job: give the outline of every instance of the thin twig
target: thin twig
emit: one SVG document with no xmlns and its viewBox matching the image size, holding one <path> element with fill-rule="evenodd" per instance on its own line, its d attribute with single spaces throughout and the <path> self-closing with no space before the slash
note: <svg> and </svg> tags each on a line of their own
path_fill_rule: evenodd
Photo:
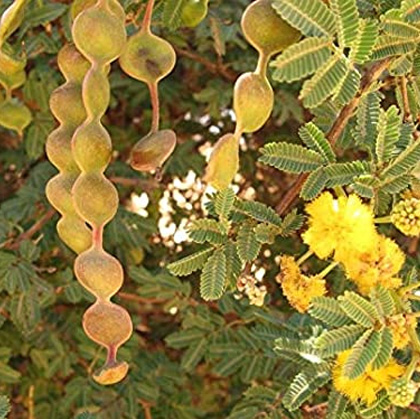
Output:
<svg viewBox="0 0 420 419">
<path fill-rule="evenodd" d="M 341 111 L 327 135 L 327 138 L 333 147 L 340 137 L 359 104 L 364 94 L 368 92 L 371 87 L 379 78 L 387 67 L 390 59 L 385 59 L 373 65 L 366 73 L 362 79 L 360 88 L 358 93 Z M 294 184 L 283 197 L 282 199 L 276 207 L 276 211 L 281 215 L 291 206 L 296 198 L 299 194 L 301 189 L 307 178 L 308 174 L 300 174 Z"/>
<path fill-rule="evenodd" d="M 47 212 L 26 231 L 20 235 L 15 239 L 13 241 L 7 242 L 2 247 L 9 250 L 17 250 L 22 242 L 25 240 L 29 240 L 49 222 L 56 212 L 53 208 L 49 208 Z"/>
<path fill-rule="evenodd" d="M 191 51 L 187 50 L 174 46 L 177 53 L 181 56 L 183 56 L 201 64 L 210 72 L 214 74 L 219 74 L 228 81 L 233 82 L 237 80 L 238 74 L 219 62 L 213 62 Z"/>
<path fill-rule="evenodd" d="M 140 399 L 139 401 L 143 408 L 144 412 L 145 419 L 152 419 L 151 409 L 151 405 L 148 403 Z"/>
</svg>

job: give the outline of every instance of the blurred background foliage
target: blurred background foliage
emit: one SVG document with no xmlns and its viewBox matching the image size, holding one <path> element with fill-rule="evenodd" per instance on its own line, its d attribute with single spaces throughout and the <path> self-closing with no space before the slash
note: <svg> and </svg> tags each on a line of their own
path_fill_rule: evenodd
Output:
<svg viewBox="0 0 420 419">
<path fill-rule="evenodd" d="M 115 299 L 129 310 L 136 328 L 133 336 L 121 350 L 121 358 L 131 363 L 130 376 L 120 384 L 107 388 L 100 387 L 90 377 L 90 372 L 103 362 L 104 352 L 86 337 L 81 327 L 81 316 L 93 299 L 76 281 L 71 268 L 75 255 L 60 242 L 54 228 L 58 217 L 46 200 L 43 188 L 55 170 L 46 159 L 44 148 L 46 137 L 56 124 L 49 110 L 48 99 L 52 91 L 64 81 L 55 61 L 58 51 L 70 38 L 69 1 L 29 0 L 24 21 L 12 38 L 13 44 L 24 49 L 28 57 L 26 84 L 13 93 L 32 111 L 32 121 L 22 135 L 0 128 L 0 392 L 11 399 L 11 418 L 171 418 L 318 418 L 325 407 L 325 394 L 318 392 L 308 405 L 292 414 L 282 408 L 278 397 L 296 374 L 295 363 L 277 358 L 272 343 L 285 330 L 297 335 L 317 326 L 309 317 L 294 315 L 273 279 L 279 270 L 275 258 L 284 252 L 298 254 L 304 250 L 296 236 L 278 240 L 263 251 L 252 267 L 253 273 L 264 280 L 268 293 L 263 307 L 251 306 L 248 300 L 229 293 L 216 303 L 206 303 L 199 297 L 198 274 L 181 280 L 166 272 L 166 264 L 200 249 L 200 245 L 190 243 L 185 232 L 186 220 L 202 217 L 207 198 L 200 181 L 211 146 L 223 133 L 231 132 L 234 126 L 231 109 L 232 88 L 238 74 L 254 68 L 258 54 L 245 42 L 240 29 L 240 17 L 249 0 L 211 0 L 206 20 L 193 29 L 183 27 L 176 13 L 172 13 L 175 0 L 158 1 L 153 23 L 155 31 L 174 45 L 178 58 L 174 72 L 161 82 L 162 125 L 176 131 L 178 139 L 177 149 L 164 168 L 162 180 L 135 172 L 126 164 L 131 146 L 148 132 L 151 114 L 147 86 L 126 76 L 115 63 L 111 72 L 112 99 L 104 123 L 112 135 L 115 153 L 106 175 L 117 185 L 120 196 L 120 208 L 116 218 L 106 227 L 105 248 L 123 262 L 126 275 L 124 286 Z M 266 142 L 284 140 L 296 143 L 298 127 L 310 118 L 297 99 L 301 83 L 281 84 L 271 79 L 276 98 L 274 113 L 265 127 L 242 143 L 241 168 L 236 185 L 240 198 L 258 200 L 274 208 L 293 181 L 293 177 L 256 162 L 259 148 Z M 122 0 L 128 16 L 128 33 L 134 33 L 146 1 Z M 333 286 L 338 291 L 344 288 L 342 275 L 338 274 Z M 6 398 L 0 396 L 0 416 L 8 410 Z M 12 1 L 0 0 L 0 14 Z M 408 249 L 410 242 L 401 238 L 400 243 Z"/>
</svg>

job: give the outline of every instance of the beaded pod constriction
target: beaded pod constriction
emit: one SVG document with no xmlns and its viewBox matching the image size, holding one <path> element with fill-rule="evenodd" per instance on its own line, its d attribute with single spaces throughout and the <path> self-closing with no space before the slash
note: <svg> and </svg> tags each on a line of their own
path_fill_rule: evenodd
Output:
<svg viewBox="0 0 420 419">
<path fill-rule="evenodd" d="M 26 0 L 16 0 L 5 10 L 0 19 L 0 84 L 5 89 L 6 95 L 4 101 L 0 96 L 0 125 L 4 127 L 15 131 L 22 136 L 24 130 L 30 123 L 32 119 L 30 110 L 20 101 L 16 98 L 13 98 L 13 91 L 21 86 L 25 83 L 26 79 L 25 67 L 26 63 L 26 58 L 23 54 L 15 52 L 11 45 L 7 44 L 7 40 L 10 36 L 20 25 L 23 19 Z"/>
<path fill-rule="evenodd" d="M 153 117 L 150 132 L 136 143 L 131 152 L 130 164 L 135 170 L 146 171 L 159 170 L 172 153 L 176 145 L 176 134 L 171 130 L 159 130 L 160 110 L 158 88 L 158 83 L 172 71 L 176 62 L 176 55 L 173 47 L 165 40 L 151 32 L 151 21 L 154 4 L 154 0 L 149 0 L 146 9 L 141 29 L 129 39 L 125 48 L 119 60 L 121 67 L 127 74 L 135 79 L 146 83 L 149 89 L 152 105 Z"/>
<path fill-rule="evenodd" d="M 92 234 L 83 219 L 79 216 L 74 207 L 71 192 L 75 181 L 81 172 L 73 157 L 71 147 L 72 137 L 76 129 L 86 118 L 86 114 L 82 99 L 82 82 L 90 66 L 88 61 L 78 52 L 74 45 L 65 45 L 58 54 L 58 66 L 67 81 L 53 92 L 50 99 L 50 107 L 53 114 L 60 124 L 49 136 L 46 143 L 46 152 L 51 163 L 59 170 L 59 174 L 49 181 L 46 188 L 46 194 L 51 204 L 62 216 L 57 225 L 57 230 L 61 240 L 75 252 L 79 254 L 89 248 L 92 242 Z"/>
<path fill-rule="evenodd" d="M 270 116 L 274 103 L 274 95 L 273 90 L 267 78 L 267 66 L 271 57 L 297 41 L 301 37 L 300 33 L 285 22 L 275 11 L 272 6 L 273 0 L 256 0 L 247 7 L 242 17 L 241 24 L 245 38 L 257 51 L 259 55 L 257 67 L 253 72 L 247 72 L 241 75 L 235 83 L 234 90 L 233 107 L 236 117 L 236 126 L 234 134 L 225 134 L 216 144 L 210 159 L 205 176 L 205 180 L 217 189 L 221 190 L 229 186 L 238 170 L 239 166 L 239 140 L 243 133 L 251 133 L 260 129 L 266 122 Z"/>
<path fill-rule="evenodd" d="M 109 180 L 104 176 L 104 172 L 110 161 L 112 152 L 111 138 L 101 122 L 109 104 L 110 96 L 110 87 L 108 79 L 109 66 L 111 62 L 118 58 L 126 43 L 125 19 L 122 7 L 114 0 L 99 0 L 95 5 L 84 10 L 76 17 L 72 29 L 73 39 L 77 48 L 91 65 L 82 83 L 82 97 L 87 116 L 85 121 L 77 129 L 72 140 L 72 149 L 74 158 L 81 172 L 72 189 L 73 202 L 79 215 L 92 228 L 92 246 L 77 257 L 74 266 L 76 276 L 80 283 L 96 297 L 96 302 L 84 313 L 83 326 L 86 333 L 90 338 L 107 349 L 107 358 L 104 366 L 92 376 L 100 384 L 112 384 L 121 380 L 127 375 L 128 363 L 117 361 L 117 349 L 132 336 L 132 324 L 129 314 L 125 309 L 110 301 L 111 297 L 117 293 L 123 282 L 123 270 L 119 261 L 103 250 L 103 228 L 115 216 L 119 202 L 117 190 Z"/>
</svg>

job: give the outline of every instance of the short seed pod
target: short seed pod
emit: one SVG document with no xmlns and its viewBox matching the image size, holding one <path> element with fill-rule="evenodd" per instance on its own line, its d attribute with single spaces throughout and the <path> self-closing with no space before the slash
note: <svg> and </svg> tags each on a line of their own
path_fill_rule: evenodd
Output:
<svg viewBox="0 0 420 419">
<path fill-rule="evenodd" d="M 241 23 L 242 29 L 246 39 L 250 44 L 262 54 L 269 56 L 278 53 L 298 41 L 301 35 L 300 32 L 293 28 L 276 13 L 272 6 L 274 0 L 257 0 L 250 4 L 244 12 Z"/>
<path fill-rule="evenodd" d="M 239 77 L 235 84 L 234 91 L 234 100 L 233 105 L 237 120 L 238 129 L 243 132 L 252 132 L 256 131 L 262 127 L 268 119 L 272 111 L 274 103 L 274 96 L 272 88 L 265 77 L 255 73 L 245 73 Z"/>
<path fill-rule="evenodd" d="M 226 134 L 218 140 L 214 148 L 209 161 L 204 178 L 204 180 L 210 184 L 215 188 L 219 190 L 222 190 L 228 187 L 233 180 L 239 168 L 239 139 L 233 134 Z"/>
<path fill-rule="evenodd" d="M 195 27 L 203 21 L 207 15 L 208 11 L 208 0 L 187 0 L 183 6 L 181 14 L 181 19 L 184 26 L 191 27 Z"/>
<path fill-rule="evenodd" d="M 0 105 L 0 125 L 8 129 L 16 131 L 19 135 L 23 135 L 23 131 L 31 122 L 32 118 L 31 114 L 29 110 L 26 106 L 19 102 L 7 100 Z"/>
<path fill-rule="evenodd" d="M 153 133 L 149 133 L 146 137 L 142 138 L 132 149 L 130 163 L 133 169 L 140 171 L 152 171 L 161 168 L 163 164 L 174 151 L 176 144 L 176 134 L 171 130 L 162 130 Z"/>
</svg>

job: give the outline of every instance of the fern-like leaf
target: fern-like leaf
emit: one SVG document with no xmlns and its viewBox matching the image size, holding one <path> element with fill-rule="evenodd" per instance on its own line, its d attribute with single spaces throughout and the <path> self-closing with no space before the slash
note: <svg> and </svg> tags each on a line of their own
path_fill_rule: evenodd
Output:
<svg viewBox="0 0 420 419">
<path fill-rule="evenodd" d="M 315 74 L 312 78 L 306 81 L 303 85 L 299 98 L 303 100 L 304 105 L 309 108 L 313 108 L 318 106 L 324 102 L 327 98 L 335 93 L 345 77 L 348 68 L 345 60 L 340 55 L 336 54 L 331 57 Z"/>
<path fill-rule="evenodd" d="M 226 258 L 226 278 L 227 284 L 233 287 L 236 287 L 236 282 L 241 272 L 242 268 L 242 263 L 240 259 L 238 254 L 237 247 L 234 243 L 228 242 L 224 247 L 224 251 Z"/>
<path fill-rule="evenodd" d="M 324 134 L 313 122 L 309 122 L 299 129 L 299 135 L 302 140 L 307 147 L 316 152 L 322 155 L 325 163 L 332 163 L 336 161 L 336 156 L 329 142 L 326 138 Z"/>
<path fill-rule="evenodd" d="M 379 320 L 379 315 L 374 305 L 364 298 L 358 294 L 354 292 L 346 291 L 343 296 L 337 297 L 341 308 L 346 314 L 349 317 L 356 323 L 367 328 L 374 326 L 375 322 Z"/>
<path fill-rule="evenodd" d="M 361 19 L 359 25 L 358 33 L 352 45 L 349 57 L 351 61 L 361 65 L 365 63 L 370 57 L 373 51 L 378 35 L 379 28 L 377 22 L 373 20 Z"/>
<path fill-rule="evenodd" d="M 392 333 L 389 328 L 385 328 L 378 332 L 380 335 L 380 341 L 378 353 L 372 363 L 372 367 L 374 370 L 382 367 L 386 365 L 389 361 L 391 357 L 393 349 L 393 337 Z"/>
<path fill-rule="evenodd" d="M 379 352 L 381 340 L 381 333 L 369 329 L 363 334 L 355 344 L 346 362 L 343 367 L 343 375 L 351 379 L 355 379 L 364 373 L 367 367 L 375 358 Z"/>
<path fill-rule="evenodd" d="M 283 222 L 281 217 L 270 207 L 260 202 L 250 201 L 243 201 L 237 200 L 235 204 L 235 209 L 241 213 L 245 214 L 250 217 L 259 222 L 267 223 L 277 227 L 282 227 Z"/>
<path fill-rule="evenodd" d="M 312 200 L 318 196 L 322 191 L 325 187 L 328 180 L 323 167 L 320 167 L 312 172 L 308 177 L 305 182 L 301 190 L 300 195 L 301 198 L 307 201 Z"/>
<path fill-rule="evenodd" d="M 316 391 L 330 380 L 330 371 L 327 365 L 323 364 L 318 366 L 309 366 L 301 371 L 293 380 L 285 394 L 282 401 L 284 406 L 290 411 L 293 411 L 297 409 Z"/>
<path fill-rule="evenodd" d="M 368 162 L 356 161 L 351 162 L 343 163 L 334 163 L 324 167 L 324 171 L 327 179 L 327 185 L 330 187 L 341 186 L 352 183 L 354 179 L 362 175 L 370 173 L 370 165 Z"/>
<path fill-rule="evenodd" d="M 347 398 L 339 392 L 332 390 L 329 395 L 328 400 L 326 419 L 334 419 L 341 418 L 347 406 L 348 402 Z"/>
<path fill-rule="evenodd" d="M 341 308 L 339 303 L 333 298 L 320 296 L 322 297 L 316 297 L 311 300 L 311 305 L 309 310 L 309 314 L 313 317 L 325 323 L 330 326 L 335 327 L 341 327 L 350 323 L 351 320 L 345 313 Z"/>
<path fill-rule="evenodd" d="M 417 23 L 420 22 L 420 3 L 416 0 L 403 0 L 401 6 L 402 14 L 404 19 L 409 22 L 413 23 Z"/>
<path fill-rule="evenodd" d="M 327 61 L 331 54 L 332 41 L 328 38 L 316 38 L 310 37 L 290 46 L 272 62 L 271 66 L 276 67 L 272 77 L 280 82 L 285 81 L 290 82 L 302 79 L 312 74 L 318 69 Z"/>
<path fill-rule="evenodd" d="M 350 47 L 353 42 L 357 36 L 358 31 L 359 15 L 357 7 L 356 0 L 331 0 L 330 5 L 332 10 L 335 14 L 337 18 L 338 31 L 338 35 L 339 43 L 342 48 Z"/>
<path fill-rule="evenodd" d="M 200 280 L 200 293 L 203 299 L 207 301 L 219 299 L 223 294 L 226 284 L 226 257 L 222 249 L 217 249 L 214 253 L 207 261 L 204 266 Z"/>
<path fill-rule="evenodd" d="M 280 15 L 285 20 L 291 25 L 301 31 L 306 37 L 315 36 L 322 36 L 333 37 L 336 31 L 335 17 L 331 10 L 328 8 L 322 0 L 313 0 L 309 1 L 305 0 L 274 0 L 273 5 L 275 9 Z"/>
<path fill-rule="evenodd" d="M 225 228 L 221 223 L 215 220 L 211 219 L 200 219 L 192 222 L 188 229 L 188 232 L 191 239 L 198 243 L 202 243 L 207 242 L 214 244 L 220 244 L 225 242 L 227 237 Z"/>
<path fill-rule="evenodd" d="M 386 112 L 382 110 L 379 117 L 378 132 L 375 149 L 377 161 L 380 165 L 390 160 L 393 154 L 397 142 L 399 138 L 399 129 L 401 121 L 398 108 L 394 105 L 390 107 Z"/>
<path fill-rule="evenodd" d="M 7 396 L 1 395 L 0 398 L 0 419 L 5 419 L 10 411 L 11 411 L 11 406 L 9 398 Z"/>
<path fill-rule="evenodd" d="M 302 214 L 298 214 L 296 209 L 288 213 L 285 217 L 283 221 L 282 228 L 280 234 L 284 237 L 291 235 L 294 232 L 300 229 L 302 226 L 304 222 L 304 217 Z"/>
<path fill-rule="evenodd" d="M 337 91 L 334 95 L 332 99 L 336 101 L 341 107 L 351 101 L 356 95 L 359 89 L 361 80 L 361 74 L 357 69 L 349 68 L 346 75 L 342 82 Z"/>
<path fill-rule="evenodd" d="M 259 159 L 260 162 L 276 168 L 279 170 L 283 170 L 292 173 L 302 173 L 311 171 L 321 166 L 323 161 L 322 156 L 318 153 L 295 144 L 282 142 L 280 143 L 270 143 L 264 146 L 261 150 L 262 155 Z"/>
<path fill-rule="evenodd" d="M 382 173 L 383 178 L 392 177 L 398 177 L 402 175 L 410 172 L 416 165 L 420 159 L 420 141 L 414 142 L 395 159 Z"/>
<path fill-rule="evenodd" d="M 387 57 L 398 56 L 404 55 L 415 51 L 416 47 L 416 42 L 410 39 L 397 37 L 398 36 L 385 35 L 381 35 L 378 39 L 373 52 L 372 59 L 376 61 L 383 59 Z"/>
<path fill-rule="evenodd" d="M 184 276 L 189 275 L 194 272 L 202 268 L 207 260 L 213 252 L 213 248 L 209 248 L 195 253 L 172 263 L 167 266 L 168 270 L 174 275 L 179 276 Z"/>
<path fill-rule="evenodd" d="M 162 20 L 164 25 L 170 29 L 173 30 L 177 28 L 181 25 L 181 17 L 182 7 L 185 0 L 166 0 L 164 3 L 164 7 L 162 15 Z"/>
<path fill-rule="evenodd" d="M 256 238 L 254 231 L 254 225 L 251 223 L 244 223 L 240 228 L 238 232 L 237 239 L 237 243 L 238 253 L 240 258 L 243 263 L 255 260 L 257 257 L 261 248 L 261 245 Z"/>
<path fill-rule="evenodd" d="M 370 296 L 371 302 L 374 304 L 378 312 L 383 318 L 391 316 L 396 313 L 396 308 L 394 300 L 389 290 L 382 286 L 378 286 L 371 289 Z"/>
<path fill-rule="evenodd" d="M 411 24 L 404 21 L 402 14 L 400 10 L 392 9 L 382 16 L 382 27 L 385 33 L 389 35 L 397 37 L 410 38 L 417 38 L 420 34 L 420 30 Z"/>
<path fill-rule="evenodd" d="M 215 200 L 215 210 L 217 214 L 220 218 L 227 218 L 232 210 L 235 198 L 235 193 L 231 188 L 227 188 L 217 193 Z"/>
<path fill-rule="evenodd" d="M 339 352 L 341 352 L 351 348 L 353 345 L 359 338 L 365 330 L 364 326 L 356 325 L 347 325 L 340 328 L 329 331 L 324 332 L 321 336 L 317 338 L 316 343 L 316 347 L 317 347 L 324 352 L 325 356 L 332 356 Z"/>
</svg>

